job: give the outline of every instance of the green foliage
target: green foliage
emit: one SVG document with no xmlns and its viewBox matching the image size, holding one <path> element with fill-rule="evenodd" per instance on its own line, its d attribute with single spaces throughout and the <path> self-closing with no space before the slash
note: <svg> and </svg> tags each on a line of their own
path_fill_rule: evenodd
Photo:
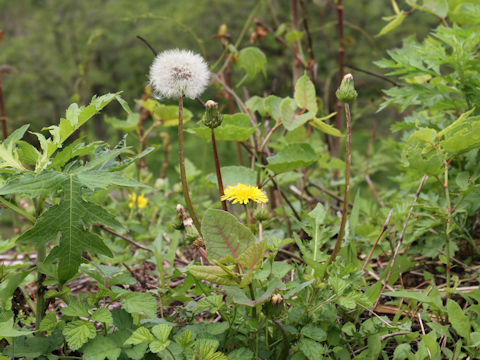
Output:
<svg viewBox="0 0 480 360">
<path fill-rule="evenodd" d="M 441 359 L 479 358 L 480 328 L 478 323 L 480 293 L 476 289 L 478 249 L 480 115 L 478 107 L 479 82 L 478 47 L 479 8 L 472 0 L 390 2 L 372 8 L 360 2 L 345 3 L 344 35 L 337 44 L 336 16 L 342 13 L 332 2 L 299 2 L 298 24 L 280 22 L 292 18 L 287 5 L 260 1 L 256 6 L 228 5 L 240 9 L 246 23 L 221 26 L 209 43 L 198 37 L 194 30 L 180 21 L 192 18 L 175 2 L 166 6 L 172 18 L 158 17 L 156 5 L 118 1 L 108 10 L 93 0 L 67 13 L 83 23 L 88 5 L 101 14 L 120 9 L 123 23 L 135 24 L 142 34 L 162 34 L 162 47 L 171 42 L 180 48 L 181 38 L 172 35 L 185 30 L 202 51 L 205 48 L 210 61 L 213 83 L 202 98 L 218 100 L 224 123 L 215 129 L 219 160 L 211 160 L 212 131 L 200 123 L 204 112 L 196 102 L 185 99 L 186 147 L 177 149 L 178 105 L 152 99 L 147 87 L 133 112 L 118 92 L 86 100 L 89 83 L 115 79 L 115 87 L 136 91 L 137 98 L 151 58 L 127 39 L 115 40 L 115 26 L 108 30 L 93 29 L 85 41 L 89 53 L 71 63 L 78 79 L 74 99 L 59 124 L 36 130 L 37 124 L 20 126 L 0 143 L 0 226 L 9 230 L 0 246 L 5 263 L 0 266 L 0 345 L 1 356 L 32 358 L 81 357 L 86 359 L 230 360 L 285 359 Z M 410 31 L 432 23 L 433 30 L 424 37 L 404 37 L 402 48 L 387 52 L 388 58 L 375 62 L 389 74 L 370 77 L 370 72 L 355 74 L 359 97 L 351 104 L 353 134 L 350 170 L 347 171 L 342 150 L 349 137 L 343 137 L 334 97 L 340 62 L 334 55 L 339 45 L 346 48 L 345 64 L 369 70 L 373 50 L 380 56 L 395 30 L 395 41 Z M 267 204 L 221 204 L 215 165 L 226 187 L 238 183 L 258 187 L 268 198 Z M 201 226 L 195 229 L 175 171 L 177 150 L 185 152 L 190 195 Z M 116 146 L 93 140 L 87 128 L 108 125 L 110 133 L 121 138 Z M 55 37 L 71 36 L 74 40 L 81 27 L 72 20 L 70 30 L 60 24 Z M 331 261 L 340 221 L 347 219 L 338 257 Z M 208 15 L 216 18 L 226 10 L 220 2 L 208 3 Z M 129 49 L 123 56 L 115 56 L 115 67 L 103 36 L 117 49 Z M 215 34 L 214 21 L 205 21 L 202 38 Z M 381 99 L 378 82 L 387 77 L 392 85 Z M 391 3 L 394 15 L 384 18 L 388 24 L 377 23 Z M 46 14 L 33 3 L 25 10 Z M 354 25 L 355 13 L 362 14 L 361 27 Z M 44 4 L 66 10 L 57 0 Z M 27 116 L 45 117 L 41 108 Z M 386 129 L 394 121 L 395 138 Z M 27 95 L 18 98 L 30 109 Z M 65 106 L 62 95 L 52 100 Z M 197 2 L 198 14 L 207 3 Z M 105 107 L 116 100 L 118 109 Z M 382 100 L 380 114 L 372 114 Z M 377 134 L 369 121 L 377 121 Z"/>
</svg>

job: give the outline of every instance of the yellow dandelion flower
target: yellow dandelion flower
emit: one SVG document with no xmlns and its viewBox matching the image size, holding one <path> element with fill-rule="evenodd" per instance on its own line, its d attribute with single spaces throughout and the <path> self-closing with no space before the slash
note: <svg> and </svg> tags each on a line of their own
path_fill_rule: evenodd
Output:
<svg viewBox="0 0 480 360">
<path fill-rule="evenodd" d="M 264 192 L 257 187 L 256 187 L 239 183 L 235 186 L 228 186 L 224 193 L 226 194 L 221 197 L 222 201 L 226 200 L 230 201 L 234 204 L 236 203 L 247 204 L 251 200 L 258 203 L 267 203 L 268 199 Z"/>
<path fill-rule="evenodd" d="M 137 206 L 138 209 L 142 209 L 146 207 L 148 202 L 148 199 L 143 195 L 145 194 L 140 194 L 137 198 L 137 194 L 135 193 L 131 193 L 129 196 L 129 200 L 130 202 L 128 206 L 130 207 L 128 208 L 134 208 L 132 207 Z"/>
</svg>

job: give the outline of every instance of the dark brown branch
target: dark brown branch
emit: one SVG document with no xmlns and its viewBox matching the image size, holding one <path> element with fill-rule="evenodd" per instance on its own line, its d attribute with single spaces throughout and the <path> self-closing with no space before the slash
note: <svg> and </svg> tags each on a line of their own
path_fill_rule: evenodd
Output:
<svg viewBox="0 0 480 360">
<path fill-rule="evenodd" d="M 136 37 L 144 43 L 152 52 L 155 57 L 158 54 L 156 50 L 153 47 L 147 40 L 142 37 L 138 35 Z"/>
<path fill-rule="evenodd" d="M 353 65 L 347 64 L 345 64 L 345 67 L 373 76 L 388 82 L 398 87 L 402 87 L 406 85 L 402 83 L 401 83 L 389 78 L 389 77 L 367 70 L 359 68 Z"/>
<path fill-rule="evenodd" d="M 95 224 L 95 226 L 104 230 L 110 233 L 127 241 L 136 247 L 150 252 L 154 252 L 152 250 L 147 247 L 143 245 L 124 235 L 120 234 L 112 229 L 109 228 L 104 225 L 100 224 Z"/>
</svg>

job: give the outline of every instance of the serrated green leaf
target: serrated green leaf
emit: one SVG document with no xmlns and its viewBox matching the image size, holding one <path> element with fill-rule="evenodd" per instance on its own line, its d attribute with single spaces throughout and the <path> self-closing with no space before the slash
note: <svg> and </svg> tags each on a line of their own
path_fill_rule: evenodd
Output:
<svg viewBox="0 0 480 360">
<path fill-rule="evenodd" d="M 0 188 L 0 195 L 19 194 L 25 194 L 33 197 L 42 196 L 47 196 L 55 192 L 67 179 L 67 175 L 56 171 L 44 171 L 39 174 L 28 173 L 10 180 Z"/>
<path fill-rule="evenodd" d="M 277 173 L 285 172 L 305 167 L 315 162 L 318 158 L 313 149 L 308 143 L 297 143 L 295 144 L 289 144 L 282 149 L 275 155 L 267 158 L 268 163 L 267 168 Z"/>
<path fill-rule="evenodd" d="M 131 336 L 124 342 L 124 345 L 135 345 L 143 343 L 149 343 L 155 340 L 154 336 L 153 336 L 147 328 L 143 327 L 139 327 L 139 328 L 135 330 Z"/>
<path fill-rule="evenodd" d="M 58 322 L 57 319 L 55 312 L 48 312 L 42 320 L 40 324 L 40 331 L 51 331 L 56 327 Z"/>
<path fill-rule="evenodd" d="M 305 72 L 297 81 L 295 87 L 294 98 L 297 106 L 301 109 L 305 109 L 315 114 L 317 113 L 318 109 L 316 98 L 316 93 L 314 85 L 306 74 Z"/>
<path fill-rule="evenodd" d="M 113 320 L 111 312 L 106 308 L 99 308 L 92 313 L 91 319 L 109 325 L 113 324 Z"/>
<path fill-rule="evenodd" d="M 83 352 L 83 360 L 103 360 L 106 358 L 110 360 L 115 360 L 119 358 L 122 350 L 118 345 L 115 340 L 112 336 L 108 336 L 98 335 L 94 340 L 90 342 L 84 347 Z"/>
<path fill-rule="evenodd" d="M 324 351 L 325 351 L 323 346 L 319 343 L 312 340 L 303 338 L 299 342 L 299 348 L 303 353 L 309 360 L 321 360 L 325 357 L 323 357 Z"/>
<path fill-rule="evenodd" d="M 155 337 L 162 342 L 166 342 L 172 330 L 172 326 L 171 326 L 167 324 L 161 324 L 154 326 L 151 330 Z"/>
<path fill-rule="evenodd" d="M 77 350 L 90 339 L 96 338 L 96 331 L 94 326 L 92 323 L 80 320 L 76 320 L 67 324 L 62 332 L 69 346 L 73 350 Z"/>
<path fill-rule="evenodd" d="M 128 312 L 133 314 L 138 313 L 144 313 L 150 318 L 156 317 L 157 306 L 157 302 L 155 298 L 151 294 L 147 293 L 134 292 L 132 293 L 128 293 L 122 297 L 121 302 L 123 308 Z"/>
<path fill-rule="evenodd" d="M 54 255 L 50 254 L 49 257 L 57 256 L 60 260 L 58 267 L 58 276 L 61 283 L 68 281 L 75 275 L 82 260 L 82 251 L 87 251 L 112 256 L 111 252 L 99 236 L 85 229 L 85 225 L 98 223 L 118 228 L 122 227 L 111 214 L 101 207 L 93 203 L 85 201 L 82 196 L 82 187 L 75 175 L 70 174 L 62 185 L 62 197 L 59 204 L 52 206 L 40 216 L 34 226 L 19 237 L 18 241 L 29 242 L 34 242 L 43 247 L 46 242 L 56 239 L 58 233 L 61 233 L 59 245 Z"/>
<path fill-rule="evenodd" d="M 165 349 L 170 343 L 170 340 L 168 340 L 164 342 L 156 340 L 153 340 L 149 345 L 150 350 L 154 353 L 158 353 Z"/>
<path fill-rule="evenodd" d="M 301 335 L 320 342 L 326 340 L 327 338 L 327 334 L 325 330 L 321 327 L 317 325 L 309 324 L 305 326 L 304 326 L 301 331 Z"/>
<path fill-rule="evenodd" d="M 89 317 L 88 308 L 86 304 L 82 302 L 80 302 L 77 298 L 72 296 L 68 305 L 68 306 L 61 309 L 62 314 L 69 316 L 84 317 Z"/>
</svg>

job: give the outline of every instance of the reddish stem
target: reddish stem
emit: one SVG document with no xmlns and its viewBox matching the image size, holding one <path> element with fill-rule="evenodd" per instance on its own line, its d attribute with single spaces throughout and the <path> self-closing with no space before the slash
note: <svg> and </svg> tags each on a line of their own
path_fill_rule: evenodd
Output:
<svg viewBox="0 0 480 360">
<path fill-rule="evenodd" d="M 215 137 L 215 134 L 214 129 L 211 129 L 211 136 L 214 159 L 216 171 L 218 185 L 220 197 L 224 196 L 224 190 L 222 177 L 221 172 L 218 155 Z M 222 208 L 224 211 L 228 211 L 227 208 L 226 201 L 224 200 L 220 202 L 222 203 Z"/>
</svg>

